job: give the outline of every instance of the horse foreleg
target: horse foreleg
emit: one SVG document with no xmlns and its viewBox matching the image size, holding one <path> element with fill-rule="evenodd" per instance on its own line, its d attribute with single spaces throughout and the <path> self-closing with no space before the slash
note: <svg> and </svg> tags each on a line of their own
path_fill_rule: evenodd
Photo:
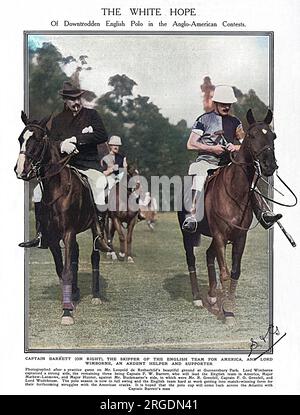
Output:
<svg viewBox="0 0 300 415">
<path fill-rule="evenodd" d="M 234 305 L 231 298 L 229 294 L 230 287 L 230 283 L 229 272 L 226 263 L 225 253 L 226 243 L 221 236 L 220 237 L 214 238 L 213 241 L 217 256 L 217 259 L 220 270 L 220 276 L 222 287 L 221 309 L 224 317 L 225 323 L 229 325 L 233 325 L 235 321 L 234 316 Z"/>
<path fill-rule="evenodd" d="M 233 242 L 232 253 L 232 262 L 231 279 L 230 283 L 229 294 L 233 301 L 235 300 L 235 297 L 237 285 L 241 270 L 241 261 L 245 246 L 246 240 L 246 236 L 247 236 L 246 232 L 242 232 L 238 238 Z"/>
<path fill-rule="evenodd" d="M 74 248 L 76 242 L 76 238 L 73 232 L 66 232 L 64 238 L 65 252 L 64 265 L 62 275 L 62 287 L 63 309 L 63 314 L 61 322 L 62 325 L 71 325 L 75 323 L 73 317 L 72 312 L 74 308 L 72 301 L 72 282 L 73 278 L 72 267 L 72 251 Z"/>
<path fill-rule="evenodd" d="M 100 293 L 100 274 L 99 269 L 100 259 L 100 255 L 98 251 L 93 250 L 91 255 L 92 271 L 92 304 L 96 305 L 101 304 Z"/>
<path fill-rule="evenodd" d="M 120 243 L 120 249 L 119 256 L 121 260 L 123 260 L 125 259 L 126 251 L 126 240 L 121 223 L 119 221 L 115 216 L 113 219 L 113 221 L 114 227 L 118 234 Z"/>
<path fill-rule="evenodd" d="M 78 267 L 79 251 L 79 247 L 77 242 L 75 241 L 72 251 L 71 255 L 72 275 L 73 273 L 72 284 L 72 300 L 77 303 L 80 299 L 80 290 L 78 287 Z"/>
<path fill-rule="evenodd" d="M 188 267 L 191 286 L 193 299 L 193 304 L 197 307 L 202 307 L 203 305 L 202 300 L 200 294 L 197 278 L 195 263 L 194 247 L 189 239 L 188 235 L 185 235 L 183 238 L 185 252 L 186 254 L 186 259 Z"/>
<path fill-rule="evenodd" d="M 58 276 L 60 281 L 62 281 L 63 264 L 63 260 L 61 250 L 59 243 L 59 240 L 55 240 L 57 241 L 49 241 L 49 248 L 52 254 L 55 264 L 56 272 Z"/>
<path fill-rule="evenodd" d="M 216 252 L 215 250 L 213 240 L 206 252 L 206 260 L 208 273 L 209 281 L 209 289 L 207 299 L 210 305 L 212 306 L 216 304 L 217 300 L 216 290 L 217 286 L 216 272 L 215 265 Z"/>
<path fill-rule="evenodd" d="M 113 261 L 117 260 L 117 256 L 113 245 L 113 241 L 115 230 L 114 224 L 112 219 L 109 217 L 108 216 L 106 226 L 106 230 L 108 242 L 108 246 L 110 247 L 112 251 L 107 253 L 107 255 L 109 258 L 110 256 Z"/>
<path fill-rule="evenodd" d="M 134 263 L 134 261 L 132 257 L 132 240 L 133 230 L 137 220 L 137 216 L 131 220 L 131 221 L 128 227 L 127 234 L 127 251 L 126 253 L 127 257 L 127 261 L 130 263 Z"/>
</svg>

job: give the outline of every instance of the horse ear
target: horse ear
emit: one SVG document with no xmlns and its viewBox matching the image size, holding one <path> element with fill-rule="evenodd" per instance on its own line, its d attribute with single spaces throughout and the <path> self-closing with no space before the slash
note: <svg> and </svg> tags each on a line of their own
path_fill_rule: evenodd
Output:
<svg viewBox="0 0 300 415">
<path fill-rule="evenodd" d="M 21 118 L 24 124 L 27 125 L 28 123 L 28 118 L 25 112 L 22 110 L 21 113 Z"/>
<path fill-rule="evenodd" d="M 273 114 L 271 110 L 269 108 L 266 116 L 264 120 L 265 123 L 269 125 L 272 121 L 273 118 Z"/>
<path fill-rule="evenodd" d="M 254 124 L 256 122 L 252 112 L 252 109 L 249 109 L 247 112 L 246 117 L 249 124 L 250 125 Z"/>
</svg>

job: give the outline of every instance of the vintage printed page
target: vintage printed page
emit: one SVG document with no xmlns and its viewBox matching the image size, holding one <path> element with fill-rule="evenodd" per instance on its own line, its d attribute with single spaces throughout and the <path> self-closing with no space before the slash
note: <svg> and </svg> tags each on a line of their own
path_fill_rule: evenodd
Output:
<svg viewBox="0 0 300 415">
<path fill-rule="evenodd" d="M 298 170 L 299 96 L 299 34 L 300 4 L 295 0 L 209 1 L 122 1 L 22 2 L 11 0 L 2 12 L 1 37 L 1 172 L 2 194 L 1 213 L 0 394 L 63 395 L 99 395 L 98 408 L 134 411 L 134 396 L 148 396 L 147 409 L 154 409 L 150 396 L 247 395 L 295 395 L 300 393 L 299 275 L 300 213 L 298 201 L 300 186 Z M 275 212 L 277 223 L 265 230 L 260 214 L 251 216 L 255 191 L 266 197 L 263 211 Z M 112 242 L 110 254 L 95 252 L 102 215 L 113 229 L 105 238 Z M 34 239 L 41 230 L 51 248 L 30 247 L 18 247 L 19 243 Z M 222 158 L 224 166 L 208 186 L 205 202 L 202 189 L 207 170 L 217 168 Z M 174 400 L 167 409 L 197 409 L 198 400 Z M 112 203 L 97 216 L 94 211 L 123 191 L 126 209 Z M 85 186 L 69 165 L 87 174 L 94 200 Z M 105 396 L 127 395 L 122 407 Z M 100 219 L 100 224 L 92 237 L 89 227 Z M 204 203 L 208 222 L 203 226 Z M 163 410 L 166 401 L 157 401 Z M 215 237 L 213 245 L 207 233 Z"/>
</svg>

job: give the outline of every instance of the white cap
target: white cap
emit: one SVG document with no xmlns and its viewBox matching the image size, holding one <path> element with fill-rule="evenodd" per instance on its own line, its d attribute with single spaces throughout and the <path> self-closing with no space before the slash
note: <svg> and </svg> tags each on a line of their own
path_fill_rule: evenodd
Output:
<svg viewBox="0 0 300 415">
<path fill-rule="evenodd" d="M 227 85 L 217 85 L 215 88 L 212 100 L 215 102 L 230 104 L 237 102 L 237 100 L 234 94 L 233 88 L 231 86 Z"/>
<path fill-rule="evenodd" d="M 118 136 L 114 135 L 112 136 L 111 136 L 108 142 L 109 145 L 114 145 L 121 146 L 122 144 L 121 138 Z"/>
</svg>

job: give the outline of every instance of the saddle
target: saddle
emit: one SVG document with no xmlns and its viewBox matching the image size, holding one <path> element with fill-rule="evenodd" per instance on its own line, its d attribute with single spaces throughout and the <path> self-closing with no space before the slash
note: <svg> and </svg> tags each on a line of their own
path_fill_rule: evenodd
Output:
<svg viewBox="0 0 300 415">
<path fill-rule="evenodd" d="M 91 191 L 91 189 L 88 180 L 87 176 L 86 176 L 82 173 L 78 171 L 76 167 L 69 165 L 67 165 L 74 173 L 78 178 L 81 182 L 83 186 L 87 188 Z"/>
<path fill-rule="evenodd" d="M 207 177 L 204 184 L 204 189 L 206 192 L 209 183 L 216 178 L 225 166 L 221 166 L 216 169 L 209 169 L 207 172 Z"/>
<path fill-rule="evenodd" d="M 87 176 L 85 175 L 81 172 L 79 172 L 77 168 L 73 166 L 69 165 L 68 166 L 73 173 L 75 174 L 82 184 L 88 191 L 93 205 L 95 205 L 94 197 L 92 191 L 90 184 L 89 184 Z"/>
</svg>

